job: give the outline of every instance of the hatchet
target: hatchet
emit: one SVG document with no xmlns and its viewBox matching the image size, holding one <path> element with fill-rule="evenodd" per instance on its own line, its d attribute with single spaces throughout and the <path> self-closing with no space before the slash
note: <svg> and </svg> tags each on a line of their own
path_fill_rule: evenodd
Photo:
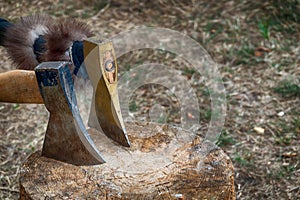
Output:
<svg viewBox="0 0 300 200">
<path fill-rule="evenodd" d="M 52 20 L 47 16 L 34 15 L 26 18 L 22 18 L 20 23 L 13 24 L 3 19 L 0 20 L 0 36 L 3 36 L 0 45 L 4 45 L 7 49 L 15 63 L 21 68 L 28 69 L 33 69 L 33 64 L 42 61 L 53 61 L 58 60 L 71 62 L 69 66 L 71 74 L 75 79 L 80 69 L 86 70 L 92 83 L 94 92 L 92 106 L 89 121 L 89 125 L 103 132 L 110 138 L 122 145 L 128 147 L 130 145 L 122 118 L 117 89 L 117 65 L 114 50 L 111 42 L 101 43 L 88 39 L 84 42 L 84 38 L 90 34 L 85 25 L 73 20 L 60 22 L 57 24 L 53 24 Z M 1 90 L 0 101 L 4 102 L 27 103 L 42 103 L 43 101 L 38 92 L 33 73 L 22 71 L 12 71 L 0 75 L 1 88 L 6 88 Z M 82 65 L 86 57 L 86 68 Z M 28 43 L 28 37 L 32 37 L 31 38 L 32 43 Z M 25 32 L 24 34 L 19 34 L 22 28 Z M 27 57 L 29 61 L 24 61 L 23 57 Z M 23 66 L 26 62 L 31 66 Z M 27 51 L 33 51 L 33 55 L 30 53 Z M 26 31 L 31 33 L 27 36 Z M 13 79 L 18 81 L 8 81 Z M 20 48 L 15 47 L 19 44 Z"/>
<path fill-rule="evenodd" d="M 16 70 L 0 73 L 0 102 L 19 103 L 44 103 L 50 114 L 50 118 L 48 124 L 43 146 L 42 155 L 62 161 L 77 165 L 87 165 L 100 164 L 105 162 L 90 137 L 82 121 L 79 113 L 73 86 L 73 78 L 69 66 L 72 63 L 66 62 L 43 62 L 34 71 L 22 70 Z M 88 42 L 88 51 L 95 49 L 96 54 L 92 54 L 92 59 L 88 59 L 90 67 L 87 68 L 90 73 L 94 88 L 93 102 L 94 108 L 91 108 L 97 115 L 91 115 L 91 119 L 95 117 L 93 121 L 97 121 L 102 130 L 108 137 L 125 146 L 129 146 L 129 141 L 125 129 L 120 109 L 117 90 L 117 66 L 113 51 L 112 44 L 108 42 L 102 49 L 101 44 Z M 109 51 L 110 55 L 104 60 L 105 51 Z"/>
</svg>

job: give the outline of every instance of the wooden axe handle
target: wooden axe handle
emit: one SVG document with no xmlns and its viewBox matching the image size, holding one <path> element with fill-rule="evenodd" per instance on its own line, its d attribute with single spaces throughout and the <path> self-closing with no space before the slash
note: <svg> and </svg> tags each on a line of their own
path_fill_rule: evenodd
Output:
<svg viewBox="0 0 300 200">
<path fill-rule="evenodd" d="M 34 71 L 20 70 L 11 70 L 13 71 L 3 72 L 5 73 L 0 73 L 0 102 L 15 103 L 31 103 L 42 104 L 43 102 L 38 86 L 35 73 Z"/>
</svg>

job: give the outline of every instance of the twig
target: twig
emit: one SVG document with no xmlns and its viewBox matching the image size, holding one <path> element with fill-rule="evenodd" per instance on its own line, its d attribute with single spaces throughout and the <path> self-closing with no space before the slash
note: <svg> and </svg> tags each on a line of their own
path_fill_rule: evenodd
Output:
<svg viewBox="0 0 300 200">
<path fill-rule="evenodd" d="M 5 191 L 14 192 L 15 193 L 19 193 L 19 191 L 17 190 L 12 189 L 4 187 L 0 187 L 0 190 Z"/>
<path fill-rule="evenodd" d="M 299 186 L 297 186 L 292 188 L 288 190 L 285 191 L 291 192 L 295 190 L 298 190 L 299 188 Z"/>
<path fill-rule="evenodd" d="M 112 0 L 108 0 L 108 1 L 105 7 L 100 10 L 94 17 L 98 16 L 103 13 L 110 7 L 111 1 Z"/>
</svg>

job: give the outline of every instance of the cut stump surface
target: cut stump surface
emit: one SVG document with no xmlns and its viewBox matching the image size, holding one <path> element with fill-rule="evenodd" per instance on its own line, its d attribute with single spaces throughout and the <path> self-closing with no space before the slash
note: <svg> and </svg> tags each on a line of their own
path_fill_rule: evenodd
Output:
<svg viewBox="0 0 300 200">
<path fill-rule="evenodd" d="M 104 135 L 92 129 L 89 132 L 99 150 L 106 161 L 106 164 L 91 166 L 77 166 L 61 162 L 41 156 L 40 152 L 33 153 L 25 162 L 22 167 L 20 174 L 20 199 L 125 199 L 139 199 L 144 200 L 151 199 L 235 199 L 234 180 L 234 172 L 232 163 L 227 155 L 219 148 L 208 142 L 201 142 L 200 137 L 189 132 L 176 128 L 165 125 L 150 123 L 127 123 L 126 125 L 131 144 L 130 148 L 123 147 L 114 143 Z"/>
</svg>

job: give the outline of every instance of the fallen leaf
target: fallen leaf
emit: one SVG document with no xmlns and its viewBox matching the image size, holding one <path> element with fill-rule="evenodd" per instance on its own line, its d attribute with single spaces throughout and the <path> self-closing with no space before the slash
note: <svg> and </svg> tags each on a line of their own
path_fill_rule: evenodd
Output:
<svg viewBox="0 0 300 200">
<path fill-rule="evenodd" d="M 263 56 L 263 52 L 259 51 L 255 51 L 254 53 L 255 57 L 262 57 Z"/>
<path fill-rule="evenodd" d="M 261 47 L 257 47 L 256 50 L 256 51 L 267 52 L 271 52 L 271 49 L 268 48 L 263 46 L 259 46 Z"/>
<path fill-rule="evenodd" d="M 261 57 L 265 54 L 264 53 L 268 52 L 272 52 L 270 51 L 272 50 L 266 47 L 260 46 L 261 47 L 257 47 L 255 50 L 254 55 L 257 57 Z"/>
</svg>

